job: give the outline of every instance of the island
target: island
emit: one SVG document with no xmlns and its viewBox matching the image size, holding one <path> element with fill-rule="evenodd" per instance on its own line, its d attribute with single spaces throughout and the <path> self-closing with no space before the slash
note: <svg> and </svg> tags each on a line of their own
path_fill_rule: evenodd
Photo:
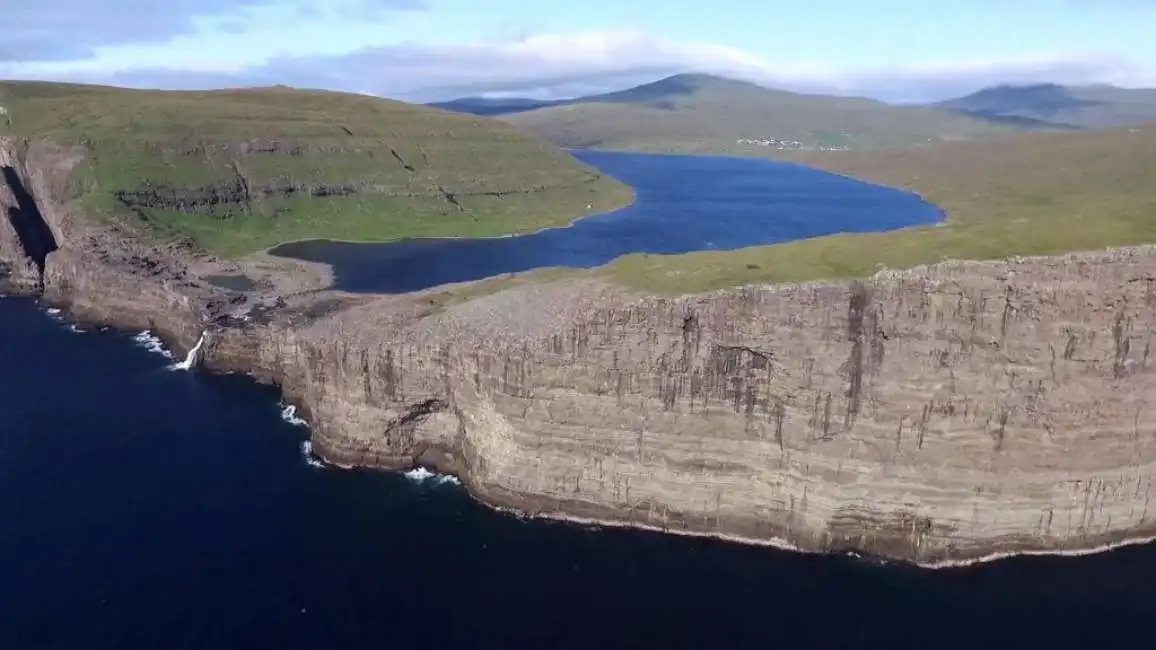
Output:
<svg viewBox="0 0 1156 650">
<path fill-rule="evenodd" d="M 902 149 L 790 152 L 797 162 L 919 193 L 948 212 L 946 223 L 889 233 L 842 235 L 728 252 L 630 256 L 593 270 L 545 270 L 397 295 L 350 294 L 330 289 L 327 268 L 264 254 L 277 243 L 313 237 L 367 241 L 419 236 L 484 236 L 533 231 L 627 204 L 632 191 L 549 145 L 502 122 L 363 96 L 282 88 L 170 93 L 47 83 L 6 83 L 11 125 L 0 137 L 0 281 L 9 291 L 33 294 L 87 322 L 156 333 L 206 371 L 246 374 L 278 387 L 310 425 L 314 451 L 331 464 L 397 470 L 420 466 L 456 476 L 480 502 L 528 515 L 709 536 L 811 552 L 857 552 L 937 567 L 1019 553 L 1084 552 L 1156 536 L 1148 505 L 1156 469 L 1156 375 L 1149 349 L 1156 315 L 1155 127 L 1023 134 Z"/>
</svg>

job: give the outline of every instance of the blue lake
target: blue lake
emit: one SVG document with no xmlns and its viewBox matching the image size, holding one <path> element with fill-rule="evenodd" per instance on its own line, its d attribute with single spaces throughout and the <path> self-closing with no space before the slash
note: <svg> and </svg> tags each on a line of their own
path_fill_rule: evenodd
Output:
<svg viewBox="0 0 1156 650">
<path fill-rule="evenodd" d="M 700 250 L 725 250 L 846 232 L 877 232 L 939 221 L 941 212 L 915 195 L 795 165 L 756 159 L 688 156 L 662 156 L 613 152 L 576 152 L 578 158 L 636 189 L 637 201 L 625 209 L 581 219 L 573 225 L 522 236 L 485 239 L 419 239 L 372 244 L 312 240 L 278 246 L 273 254 L 329 264 L 334 266 L 337 288 L 357 292 L 403 292 L 551 266 L 586 268 L 602 265 L 628 253 L 674 254 Z"/>
</svg>

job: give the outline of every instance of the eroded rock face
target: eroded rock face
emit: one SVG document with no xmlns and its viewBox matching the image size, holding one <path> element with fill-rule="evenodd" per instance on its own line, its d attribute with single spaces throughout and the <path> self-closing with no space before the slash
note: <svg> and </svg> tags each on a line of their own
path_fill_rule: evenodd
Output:
<svg viewBox="0 0 1156 650">
<path fill-rule="evenodd" d="M 337 462 L 406 468 L 419 459 L 462 475 L 471 490 L 488 502 L 532 511 L 763 540 L 779 539 L 809 550 L 851 549 L 925 562 L 978 557 L 1001 551 L 1083 548 L 1150 533 L 1148 502 L 1156 452 L 1156 379 L 1148 353 L 1156 306 L 1156 256 L 1150 248 L 1002 263 L 952 263 L 850 283 L 752 288 L 670 301 L 633 297 L 606 287 L 574 285 L 516 288 L 424 317 L 402 313 L 403 298 L 382 299 L 346 308 L 295 332 L 292 346 L 262 353 L 267 358 L 292 358 L 287 389 L 307 404 L 315 426 L 315 447 Z"/>
<path fill-rule="evenodd" d="M 21 228 L 26 220 L 18 193 L 23 187 L 17 183 L 14 187 L 11 179 L 20 180 L 22 170 L 21 157 L 16 143 L 7 138 L 0 137 L 0 284 L 5 284 L 16 290 L 35 290 L 39 283 L 39 270 L 33 257 L 25 252 L 25 245 L 21 238 Z"/>
<path fill-rule="evenodd" d="M 457 474 L 480 500 L 531 512 L 791 544 L 812 551 L 852 549 L 926 563 L 1021 550 L 1080 549 L 1153 534 L 1149 509 L 1150 482 L 1156 471 L 1156 375 L 1149 352 L 1156 307 L 1156 248 L 991 263 L 949 263 L 853 282 L 756 287 L 677 299 L 648 298 L 589 281 L 522 286 L 436 310 L 418 296 L 354 296 L 331 292 L 242 296 L 204 284 L 190 270 L 189 251 L 147 248 L 87 222 L 55 187 L 68 152 L 33 146 L 20 159 L 23 177 L 60 246 L 45 262 L 44 295 L 90 320 L 136 329 L 152 328 L 186 351 L 208 329 L 203 361 L 210 370 L 247 373 L 280 387 L 311 421 L 316 450 L 334 462 L 392 469 L 424 464 Z M 19 265 L 6 243 L 0 264 Z"/>
</svg>

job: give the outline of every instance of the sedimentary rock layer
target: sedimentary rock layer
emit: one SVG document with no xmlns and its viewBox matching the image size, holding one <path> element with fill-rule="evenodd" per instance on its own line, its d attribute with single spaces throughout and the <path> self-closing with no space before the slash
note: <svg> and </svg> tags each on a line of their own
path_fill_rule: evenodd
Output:
<svg viewBox="0 0 1156 650">
<path fill-rule="evenodd" d="M 280 387 L 312 422 L 315 450 L 334 462 L 388 468 L 426 464 L 454 474 L 482 501 L 527 512 L 784 543 L 811 551 L 853 550 L 926 563 L 973 558 L 1009 551 L 1079 549 L 1151 534 L 1150 483 L 1156 472 L 1156 373 L 1149 352 L 1156 307 L 1156 250 L 1140 248 L 993 263 L 952 262 L 850 282 L 754 287 L 668 300 L 634 295 L 612 286 L 582 281 L 524 285 L 443 307 L 422 296 L 356 296 L 326 291 L 289 296 L 236 294 L 209 286 L 192 269 L 207 268 L 185 251 L 146 248 L 85 219 L 58 189 L 66 153 L 47 145 L 19 148 L 6 148 L 59 246 L 45 256 L 44 296 L 85 318 L 130 328 L 150 327 L 186 350 L 207 329 L 204 362 L 209 369 L 247 373 Z M 6 244 L 0 261 L 16 268 L 26 256 Z"/>
</svg>

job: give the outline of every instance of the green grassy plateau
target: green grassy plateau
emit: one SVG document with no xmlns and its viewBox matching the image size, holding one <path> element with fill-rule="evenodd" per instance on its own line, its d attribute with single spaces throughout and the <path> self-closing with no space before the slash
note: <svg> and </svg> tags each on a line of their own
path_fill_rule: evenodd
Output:
<svg viewBox="0 0 1156 650">
<path fill-rule="evenodd" d="M 881 268 L 900 269 L 950 259 L 997 259 L 1011 256 L 1049 254 L 1156 242 L 1156 125 L 1099 132 L 1038 133 L 981 141 L 949 143 L 912 149 L 870 152 L 819 152 L 795 155 L 794 161 L 864 180 L 917 192 L 946 211 L 948 218 L 944 224 L 876 234 L 839 235 L 728 252 L 703 252 L 672 256 L 630 255 L 593 272 L 630 287 L 661 294 L 695 293 L 735 285 L 869 276 Z"/>
<path fill-rule="evenodd" d="M 899 106 L 864 98 L 801 94 L 765 88 L 754 84 L 709 75 L 692 74 L 675 76 L 624 91 L 579 99 L 559 105 L 505 115 L 501 119 L 562 146 L 667 153 L 766 154 L 787 141 L 787 147 L 868 149 L 882 147 L 903 147 L 934 142 L 1010 134 L 1022 130 L 1023 126 L 1000 123 L 937 107 Z"/>
<path fill-rule="evenodd" d="M 580 216 L 621 206 L 632 200 L 630 189 L 548 144 L 498 122 L 355 94 L 275 88 L 208 91 L 150 91 L 39 82 L 0 82 L 0 102 L 12 112 L 13 135 L 84 145 L 89 153 L 72 178 L 75 195 L 88 212 L 140 227 L 141 232 L 160 241 L 190 239 L 205 250 L 228 256 L 241 255 L 292 240 L 311 238 L 374 241 L 423 236 L 487 236 L 528 231 L 565 224 Z"/>
</svg>

